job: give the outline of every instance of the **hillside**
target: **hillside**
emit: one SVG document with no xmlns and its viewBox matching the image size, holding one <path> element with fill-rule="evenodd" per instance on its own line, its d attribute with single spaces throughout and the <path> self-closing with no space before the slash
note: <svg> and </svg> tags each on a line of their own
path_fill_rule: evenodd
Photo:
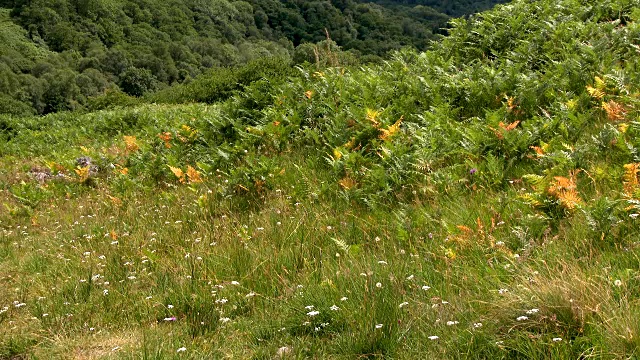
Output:
<svg viewBox="0 0 640 360">
<path fill-rule="evenodd" d="M 118 91 L 137 97 L 174 84 L 187 83 L 204 73 L 208 76 L 229 67 L 238 67 L 260 58 L 275 56 L 301 63 L 314 60 L 314 46 L 328 36 L 355 61 L 369 62 L 386 56 L 387 52 L 407 46 L 423 50 L 444 31 L 449 16 L 423 5 L 374 4 L 350 0 L 332 2 L 312 0 L 281 1 L 265 0 L 233 1 L 224 0 L 208 1 L 193 0 L 185 1 L 131 0 L 126 1 L 46 0 L 1 0 L 0 5 L 3 37 L 11 39 L 0 46 L 0 112 L 17 115 L 42 114 L 70 110 L 92 109 L 92 99 Z M 475 12 L 474 1 L 453 1 L 459 14 Z M 16 47 L 41 49 L 39 56 L 16 51 Z"/>
<path fill-rule="evenodd" d="M 487 10 L 491 8 L 498 3 L 506 3 L 506 0 L 422 0 L 368 0 L 368 2 L 379 4 L 387 8 L 418 7 L 427 7 L 452 17 L 460 17 Z"/>
<path fill-rule="evenodd" d="M 40 117 L 0 117 L 0 335 L 0 358 L 265 358 L 516 359 L 637 358 L 640 354 L 640 225 L 640 56 L 640 0 L 517 0 L 471 17 L 451 20 L 449 35 L 423 53 L 406 48 L 380 64 L 348 65 L 325 43 L 320 47 L 324 61 L 291 68 L 271 59 L 223 75 L 243 85 L 232 88 L 215 79 L 177 88 L 178 94 L 162 93 L 163 104 L 135 104 L 92 112 L 62 112 Z M 214 104 L 190 102 L 196 99 L 211 99 Z"/>
</svg>

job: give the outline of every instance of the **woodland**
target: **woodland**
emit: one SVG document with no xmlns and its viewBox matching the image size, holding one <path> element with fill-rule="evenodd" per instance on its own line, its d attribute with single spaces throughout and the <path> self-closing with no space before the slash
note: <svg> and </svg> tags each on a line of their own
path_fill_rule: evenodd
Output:
<svg viewBox="0 0 640 360">
<path fill-rule="evenodd" d="M 136 97 L 174 85 L 188 83 L 201 74 L 212 76 L 225 69 L 240 67 L 260 58 L 279 56 L 294 64 L 315 61 L 313 46 L 329 38 L 349 54 L 353 62 L 374 62 L 386 57 L 390 51 L 408 47 L 425 50 L 433 40 L 446 33 L 447 22 L 453 16 L 460 16 L 490 7 L 495 1 L 466 1 L 370 2 L 350 0 L 324 1 L 301 1 L 250 0 L 246 1 L 206 0 L 170 1 L 148 0 L 117 1 L 112 0 L 1 0 L 0 8 L 0 113 L 23 115 L 92 108 L 92 100 L 110 92 L 117 92 Z"/>
</svg>

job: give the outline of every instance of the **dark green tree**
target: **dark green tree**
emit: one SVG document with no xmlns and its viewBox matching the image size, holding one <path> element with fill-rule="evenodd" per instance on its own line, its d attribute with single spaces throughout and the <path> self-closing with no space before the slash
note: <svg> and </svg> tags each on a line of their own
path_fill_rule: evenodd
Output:
<svg viewBox="0 0 640 360">
<path fill-rule="evenodd" d="M 138 97 L 149 91 L 153 90 L 155 87 L 156 80 L 150 70 L 146 69 L 142 69 L 134 67 L 130 67 L 124 71 L 124 72 L 120 77 L 120 87 L 126 94 Z"/>
</svg>

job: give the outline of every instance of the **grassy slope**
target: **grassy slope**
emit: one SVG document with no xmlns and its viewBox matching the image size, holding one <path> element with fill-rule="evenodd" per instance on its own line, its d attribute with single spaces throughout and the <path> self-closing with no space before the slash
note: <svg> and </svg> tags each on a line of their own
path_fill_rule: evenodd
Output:
<svg viewBox="0 0 640 360">
<path fill-rule="evenodd" d="M 306 71 L 286 84 L 254 83 L 241 94 L 220 105 L 149 106 L 79 115 L 68 112 L 35 119 L 4 119 L 0 167 L 0 228 L 0 357 L 31 355 L 44 358 L 212 358 L 273 358 L 283 346 L 292 357 L 339 358 L 373 357 L 406 358 L 621 358 L 638 356 L 640 332 L 638 221 L 638 174 L 632 164 L 639 162 L 637 65 L 638 1 L 564 1 L 515 2 L 458 25 L 440 47 L 425 54 L 404 53 L 379 68 Z M 103 170 L 86 178 L 74 163 L 80 155 L 90 155 Z M 29 174 L 32 167 L 66 176 L 39 185 Z M 203 177 L 181 175 L 190 165 Z"/>
</svg>

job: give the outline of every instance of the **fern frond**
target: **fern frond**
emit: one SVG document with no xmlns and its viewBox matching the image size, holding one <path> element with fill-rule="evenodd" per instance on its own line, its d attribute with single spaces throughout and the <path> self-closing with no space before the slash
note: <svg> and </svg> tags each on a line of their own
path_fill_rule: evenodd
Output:
<svg viewBox="0 0 640 360">
<path fill-rule="evenodd" d="M 403 120 L 403 116 L 401 116 L 399 120 L 398 120 L 392 125 L 387 128 L 389 129 L 381 129 L 379 130 L 383 133 L 381 134 L 380 134 L 379 138 L 384 141 L 389 139 L 390 138 L 398 132 L 400 128 L 400 126 Z"/>
<path fill-rule="evenodd" d="M 625 107 L 621 104 L 614 101 L 613 99 L 608 102 L 602 102 L 602 108 L 607 114 L 607 118 L 611 121 L 619 121 L 624 120 L 626 115 L 626 111 Z"/>
<path fill-rule="evenodd" d="M 533 174 L 525 174 L 522 178 L 525 182 L 535 188 L 536 190 L 543 189 L 546 187 L 546 180 L 544 176 Z"/>
<path fill-rule="evenodd" d="M 340 250 L 347 254 L 349 253 L 351 246 L 349 245 L 343 240 L 335 238 L 332 238 L 332 240 Z"/>
<path fill-rule="evenodd" d="M 629 197 L 633 197 L 634 193 L 640 188 L 640 182 L 638 178 L 640 173 L 640 163 L 631 163 L 629 164 L 625 164 L 624 167 L 625 171 L 623 177 L 623 186 L 625 195 Z"/>
</svg>

